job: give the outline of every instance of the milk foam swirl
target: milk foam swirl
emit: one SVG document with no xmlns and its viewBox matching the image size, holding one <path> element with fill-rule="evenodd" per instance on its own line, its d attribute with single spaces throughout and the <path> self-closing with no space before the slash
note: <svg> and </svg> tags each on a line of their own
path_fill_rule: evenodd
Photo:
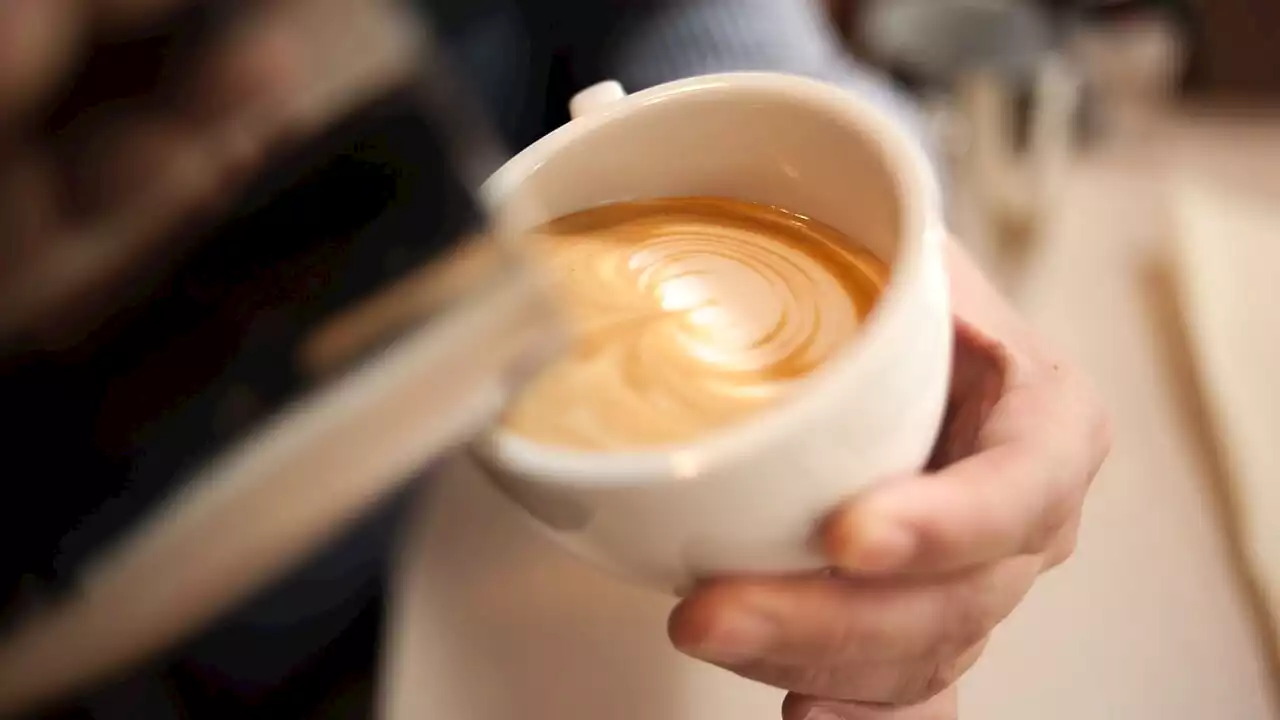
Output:
<svg viewBox="0 0 1280 720">
<path fill-rule="evenodd" d="M 535 379 L 509 410 L 503 425 L 520 436 L 545 444 L 591 450 L 624 450 L 687 442 L 714 429 L 734 423 L 772 403 L 826 361 L 855 335 L 880 293 L 889 272 L 880 260 L 822 223 L 770 207 L 719 198 L 682 198 L 611 204 L 563 217 L 535 230 L 531 240 L 548 268 L 577 335 L 572 351 Z"/>
</svg>

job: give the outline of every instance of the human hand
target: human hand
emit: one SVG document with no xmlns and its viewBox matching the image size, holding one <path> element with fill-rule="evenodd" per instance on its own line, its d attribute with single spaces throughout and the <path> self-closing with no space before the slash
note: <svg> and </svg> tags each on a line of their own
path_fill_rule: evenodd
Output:
<svg viewBox="0 0 1280 720">
<path fill-rule="evenodd" d="M 45 337 L 92 325 L 110 295 L 128 290 L 130 269 L 159 258 L 177 228 L 214 209 L 255 172 L 269 152 L 319 126 L 408 73 L 416 59 L 414 25 L 403 21 L 390 0 L 276 0 L 259 3 L 225 3 L 219 0 L 12 0 L 0 3 L 0 342 L 12 335 Z M 241 11 L 198 47 L 167 37 L 158 28 L 177 13 L 195 7 L 238 7 Z"/>
<path fill-rule="evenodd" d="M 956 716 L 955 682 L 977 661 L 992 630 L 1015 609 L 1040 574 L 1064 562 L 1074 550 L 1085 494 L 1109 450 L 1109 427 L 1103 410 L 1086 382 L 1045 346 L 997 294 L 957 246 L 948 250 L 958 340 L 947 419 L 930 470 L 921 476 L 894 479 L 863 494 L 828 518 L 817 537 L 834 569 L 824 574 L 771 579 L 720 579 L 703 583 L 671 613 L 669 633 L 676 648 L 749 678 L 792 691 L 782 708 L 786 720 L 949 720 Z"/>
</svg>

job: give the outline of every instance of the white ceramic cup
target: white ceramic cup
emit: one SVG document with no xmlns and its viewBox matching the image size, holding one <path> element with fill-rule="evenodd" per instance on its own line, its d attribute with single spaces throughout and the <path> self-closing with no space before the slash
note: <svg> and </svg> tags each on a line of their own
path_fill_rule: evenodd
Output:
<svg viewBox="0 0 1280 720">
<path fill-rule="evenodd" d="M 576 118 L 513 158 L 486 185 L 485 192 L 530 224 L 607 202 L 673 196 L 721 196 L 769 204 L 823 220 L 869 248 L 892 266 L 887 288 L 858 337 L 785 400 L 742 423 L 681 446 L 650 452 L 583 452 L 539 445 L 498 428 L 476 442 L 478 455 L 504 493 L 570 549 L 628 579 L 676 593 L 701 577 L 729 574 L 766 574 L 818 568 L 824 563 L 810 544 L 817 522 L 842 503 L 879 480 L 921 469 L 931 452 L 942 422 L 950 374 L 953 334 L 943 256 L 945 237 L 936 180 L 922 150 L 882 111 L 838 87 L 798 77 L 752 73 L 697 77 L 626 95 L 615 82 L 584 90 L 570 106 Z"/>
</svg>

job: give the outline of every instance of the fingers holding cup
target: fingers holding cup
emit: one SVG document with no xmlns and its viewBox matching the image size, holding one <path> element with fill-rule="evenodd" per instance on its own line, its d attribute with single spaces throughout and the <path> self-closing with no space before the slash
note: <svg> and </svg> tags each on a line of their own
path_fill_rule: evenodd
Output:
<svg viewBox="0 0 1280 720">
<path fill-rule="evenodd" d="M 702 585 L 679 605 L 670 618 L 669 633 L 676 647 L 694 657 L 717 664 L 749 678 L 816 697 L 866 703 L 909 705 L 921 703 L 948 688 L 978 658 L 973 648 L 980 646 L 991 630 L 1015 608 L 1042 569 L 1038 558 L 1022 557 L 934 582 L 888 582 L 819 575 L 781 579 L 716 581 Z"/>
<path fill-rule="evenodd" d="M 859 573 L 940 573 L 972 568 L 1020 554 L 1063 553 L 1062 538 L 1073 538 L 1083 499 L 1109 448 L 1107 425 L 1087 386 L 1048 369 L 1012 383 L 977 423 L 970 454 L 935 472 L 887 482 L 866 492 L 825 521 L 820 540 L 828 557 L 837 566 Z M 939 444 L 954 443 L 953 433 L 966 433 L 971 423 L 949 423 Z M 992 383 L 968 382 L 971 387 L 985 387 Z"/>
</svg>

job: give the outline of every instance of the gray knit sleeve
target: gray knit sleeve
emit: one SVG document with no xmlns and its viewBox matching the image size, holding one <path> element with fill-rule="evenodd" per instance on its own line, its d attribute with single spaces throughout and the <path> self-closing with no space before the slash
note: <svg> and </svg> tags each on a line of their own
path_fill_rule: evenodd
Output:
<svg viewBox="0 0 1280 720">
<path fill-rule="evenodd" d="M 635 3 L 629 21 L 620 24 L 603 53 L 601 71 L 632 90 L 694 75 L 727 71 L 762 70 L 801 74 L 840 85 L 876 103 L 896 118 L 928 149 L 932 147 L 920 110 L 887 80 L 870 69 L 856 63 L 846 51 L 819 3 L 813 0 L 642 0 Z"/>
</svg>

